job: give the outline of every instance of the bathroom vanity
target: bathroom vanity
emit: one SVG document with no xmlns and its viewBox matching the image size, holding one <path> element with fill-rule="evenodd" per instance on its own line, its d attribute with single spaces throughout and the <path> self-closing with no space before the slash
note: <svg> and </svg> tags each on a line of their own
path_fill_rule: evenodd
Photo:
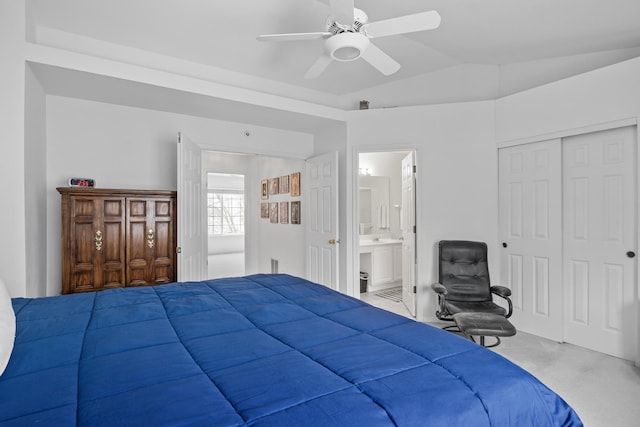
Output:
<svg viewBox="0 0 640 427">
<path fill-rule="evenodd" d="M 371 239 L 361 239 L 359 247 L 360 257 L 360 271 L 365 272 L 369 274 L 369 285 L 367 291 L 370 292 L 401 285 L 402 277 L 402 242 L 400 239 L 382 238 L 373 238 Z"/>
</svg>

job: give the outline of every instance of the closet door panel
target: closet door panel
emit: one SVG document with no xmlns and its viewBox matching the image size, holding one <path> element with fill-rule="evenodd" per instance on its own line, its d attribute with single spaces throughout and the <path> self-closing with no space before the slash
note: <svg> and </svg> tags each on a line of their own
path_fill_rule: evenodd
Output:
<svg viewBox="0 0 640 427">
<path fill-rule="evenodd" d="M 511 319 L 518 329 L 555 340 L 562 340 L 562 279 L 561 246 L 562 242 L 561 223 L 561 143 L 558 139 L 543 142 L 499 149 L 499 160 L 500 238 L 503 245 L 500 255 L 502 284 L 511 287 L 515 313 Z"/>
<path fill-rule="evenodd" d="M 565 205 L 564 254 L 566 289 L 567 314 L 565 320 L 566 341 L 575 344 L 626 359 L 636 358 L 638 337 L 637 322 L 637 306 L 635 302 L 635 283 L 636 259 L 627 256 L 627 251 L 636 252 L 636 155 L 635 127 L 628 127 L 565 138 L 563 145 L 563 162 Z"/>
</svg>

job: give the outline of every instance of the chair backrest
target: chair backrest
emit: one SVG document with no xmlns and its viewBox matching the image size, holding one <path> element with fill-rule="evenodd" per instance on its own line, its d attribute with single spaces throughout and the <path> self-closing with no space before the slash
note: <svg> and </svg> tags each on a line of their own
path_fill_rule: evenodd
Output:
<svg viewBox="0 0 640 427">
<path fill-rule="evenodd" d="M 450 241 L 439 241 L 439 281 L 447 290 L 446 299 L 454 301 L 467 301 L 472 302 L 491 301 L 490 281 L 487 258 L 487 246 L 484 242 L 462 241 Z"/>
</svg>

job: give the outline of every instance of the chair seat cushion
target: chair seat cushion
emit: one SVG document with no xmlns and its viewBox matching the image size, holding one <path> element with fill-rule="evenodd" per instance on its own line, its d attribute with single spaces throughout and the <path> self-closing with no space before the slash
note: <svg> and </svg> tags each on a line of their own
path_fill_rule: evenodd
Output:
<svg viewBox="0 0 640 427">
<path fill-rule="evenodd" d="M 460 331 L 467 335 L 480 336 L 496 336 L 506 337 L 516 335 L 516 329 L 504 316 L 487 313 L 458 313 L 453 316 L 454 320 Z"/>
<path fill-rule="evenodd" d="M 506 316 L 507 310 L 491 301 L 476 302 L 460 301 L 452 301 L 447 299 L 445 302 L 445 306 L 449 313 L 453 314 L 467 312 L 475 312 L 499 315 L 503 317 Z"/>
</svg>

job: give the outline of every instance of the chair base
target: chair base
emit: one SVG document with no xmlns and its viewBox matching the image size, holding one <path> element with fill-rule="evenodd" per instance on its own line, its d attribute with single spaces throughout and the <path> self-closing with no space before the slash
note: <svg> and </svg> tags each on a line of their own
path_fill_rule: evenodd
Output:
<svg viewBox="0 0 640 427">
<path fill-rule="evenodd" d="M 480 340 L 480 345 L 486 348 L 490 348 L 498 346 L 501 342 L 500 338 L 497 336 L 492 337 L 496 339 L 496 342 L 490 345 L 486 345 L 485 342 L 485 336 L 479 336 Z M 472 340 L 470 341 L 476 342 L 472 335 L 468 337 Z"/>
<path fill-rule="evenodd" d="M 476 341 L 473 336 L 464 334 L 456 324 L 445 326 L 440 329 L 450 332 L 465 335 L 469 339 L 475 343 Z M 485 336 L 479 336 L 480 342 L 478 343 L 484 347 L 489 348 L 498 346 L 501 342 L 500 338 L 496 336 L 492 337 L 496 339 L 495 343 L 488 345 L 485 344 Z M 441 319 L 446 320 L 453 321 L 453 319 Z"/>
</svg>

